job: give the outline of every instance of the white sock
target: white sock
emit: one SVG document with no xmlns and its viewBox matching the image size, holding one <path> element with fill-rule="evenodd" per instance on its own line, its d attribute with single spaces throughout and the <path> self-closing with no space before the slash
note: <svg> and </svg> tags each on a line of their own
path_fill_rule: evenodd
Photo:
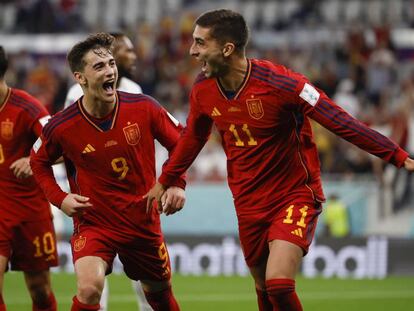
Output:
<svg viewBox="0 0 414 311">
<path fill-rule="evenodd" d="M 99 301 L 101 308 L 98 310 L 103 311 L 107 311 L 108 309 L 108 304 L 109 286 L 108 281 L 106 277 L 105 278 L 104 287 L 102 292 L 100 302 Z"/>
<path fill-rule="evenodd" d="M 153 311 L 153 310 L 147 301 L 145 295 L 140 281 L 132 281 L 132 285 L 137 295 L 137 300 L 139 308 L 140 311 Z"/>
</svg>

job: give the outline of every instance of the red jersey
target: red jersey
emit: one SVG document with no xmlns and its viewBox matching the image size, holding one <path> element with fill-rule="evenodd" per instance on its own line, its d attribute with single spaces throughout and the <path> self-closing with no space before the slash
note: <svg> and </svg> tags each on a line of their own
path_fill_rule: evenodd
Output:
<svg viewBox="0 0 414 311">
<path fill-rule="evenodd" d="M 29 156 L 31 147 L 41 133 L 42 125 L 48 120 L 48 112 L 39 101 L 24 91 L 16 89 L 9 89 L 5 100 L 0 107 L 0 207 L 2 218 L 22 221 L 31 220 L 35 221 L 51 217 L 50 210 L 50 206 L 40 188 L 37 184 L 33 176 L 20 179 L 15 177 L 10 167 L 12 163 L 21 158 Z"/>
<path fill-rule="evenodd" d="M 186 128 L 173 154 L 159 179 L 160 183 L 167 185 L 173 181 L 189 167 L 207 140 L 214 121 L 221 135 L 223 148 L 227 156 L 228 182 L 234 198 L 238 215 L 254 213 L 261 209 L 276 205 L 286 199 L 293 199 L 298 197 L 309 198 L 322 202 L 324 198 L 321 184 L 320 167 L 316 146 L 314 142 L 309 118 L 313 119 L 331 131 L 368 152 L 401 167 L 408 154 L 390 140 L 353 118 L 333 102 L 321 91 L 312 86 L 305 77 L 284 67 L 267 61 L 253 59 L 248 61 L 248 70 L 242 85 L 232 98 L 228 98 L 217 79 L 207 79 L 201 74 L 197 79 L 190 94 L 190 110 Z"/>
<path fill-rule="evenodd" d="M 146 234 L 159 233 L 159 219 L 150 218 L 145 211 L 146 204 L 142 198 L 155 182 L 155 154 L 154 139 L 156 139 L 171 152 L 180 134 L 180 125 L 153 99 L 147 95 L 117 92 L 117 101 L 111 116 L 98 120 L 90 116 L 83 107 L 81 99 L 53 117 L 44 128 L 40 140 L 34 145 L 31 161 L 34 174 L 49 200 L 56 206 L 60 206 L 67 194 L 60 189 L 54 178 L 51 166 L 62 154 L 65 161 L 71 192 L 89 197 L 93 207 L 87 209 L 84 215 L 74 218 L 75 228 L 79 223 L 91 224 L 129 234 Z M 176 185 L 184 188 L 186 182 L 182 179 L 178 179 Z"/>
</svg>

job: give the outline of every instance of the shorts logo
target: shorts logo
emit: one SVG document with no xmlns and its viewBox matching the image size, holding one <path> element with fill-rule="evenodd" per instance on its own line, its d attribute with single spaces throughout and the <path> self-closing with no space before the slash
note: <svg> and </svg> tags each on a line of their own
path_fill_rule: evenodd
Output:
<svg viewBox="0 0 414 311">
<path fill-rule="evenodd" d="M 14 123 L 12 122 L 7 118 L 6 121 L 2 121 L 1 124 L 1 137 L 7 140 L 11 140 L 13 137 L 13 131 Z"/>
<path fill-rule="evenodd" d="M 291 234 L 298 236 L 302 238 L 303 238 L 303 235 L 302 230 L 303 229 L 299 228 L 297 229 L 296 229 L 292 231 L 291 230 Z"/>
<path fill-rule="evenodd" d="M 141 137 L 140 131 L 137 123 L 133 123 L 135 124 L 129 125 L 123 128 L 124 133 L 127 143 L 131 145 L 137 145 Z"/>
<path fill-rule="evenodd" d="M 86 244 L 86 237 L 80 236 L 78 236 L 80 237 L 75 240 L 73 246 L 74 244 L 74 251 L 77 252 L 78 252 L 83 249 Z"/>
<path fill-rule="evenodd" d="M 250 116 L 255 119 L 260 119 L 264 116 L 264 112 L 261 100 L 259 99 L 249 99 L 245 101 L 247 102 L 246 103 L 248 110 Z"/>
</svg>

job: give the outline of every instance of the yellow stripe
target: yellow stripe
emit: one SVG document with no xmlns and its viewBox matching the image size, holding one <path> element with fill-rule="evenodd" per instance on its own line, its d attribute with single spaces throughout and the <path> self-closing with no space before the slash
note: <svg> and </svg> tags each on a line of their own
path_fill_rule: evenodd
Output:
<svg viewBox="0 0 414 311">
<path fill-rule="evenodd" d="M 7 101 L 8 101 L 11 94 L 11 88 L 8 88 L 6 97 L 5 98 L 3 102 L 0 106 L 0 111 L 2 111 L 6 105 Z"/>
</svg>

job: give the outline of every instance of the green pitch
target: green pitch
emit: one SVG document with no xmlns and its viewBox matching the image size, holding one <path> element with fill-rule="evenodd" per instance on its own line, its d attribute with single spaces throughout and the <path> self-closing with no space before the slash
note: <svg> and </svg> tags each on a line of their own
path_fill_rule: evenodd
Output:
<svg viewBox="0 0 414 311">
<path fill-rule="evenodd" d="M 307 279 L 299 278 L 297 282 L 298 291 L 306 311 L 381 311 L 390 310 L 397 311 L 414 310 L 414 278 L 388 278 L 384 280 L 369 280 Z M 174 291 L 183 311 L 205 311 L 209 310 L 244 311 L 257 310 L 254 291 L 253 283 L 249 277 L 193 277 L 174 275 Z M 122 275 L 111 275 L 109 279 L 110 289 L 109 311 L 128 311 L 137 310 L 134 294 L 130 282 Z M 31 304 L 20 273 L 5 273 L 4 296 L 9 311 L 31 311 Z M 63 274 L 53 274 L 52 282 L 59 305 L 59 310 L 70 310 L 71 298 L 75 292 L 75 275 Z"/>
</svg>

